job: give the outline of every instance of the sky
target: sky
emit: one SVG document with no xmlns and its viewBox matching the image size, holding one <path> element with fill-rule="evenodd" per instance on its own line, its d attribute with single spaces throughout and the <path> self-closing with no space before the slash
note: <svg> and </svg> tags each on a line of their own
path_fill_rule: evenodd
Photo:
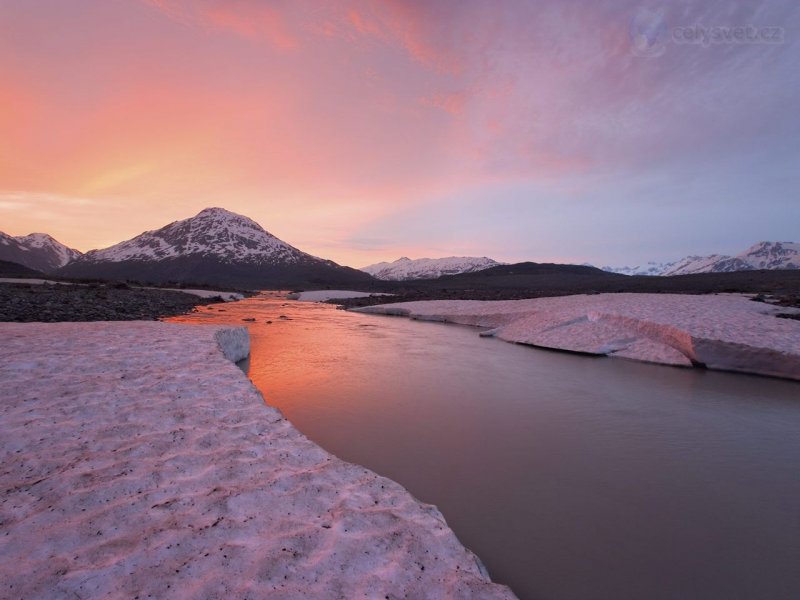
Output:
<svg viewBox="0 0 800 600">
<path fill-rule="evenodd" d="M 736 253 L 760 240 L 800 242 L 800 4 L 794 0 L 749 1 L 505 0 L 0 0 L 0 230 L 16 236 L 40 230 L 81 251 L 105 247 L 216 205 L 249 216 L 273 234 L 307 252 L 355 267 L 400 257 L 489 256 L 498 260 L 633 265 L 649 260 L 673 260 L 689 254 Z"/>
</svg>

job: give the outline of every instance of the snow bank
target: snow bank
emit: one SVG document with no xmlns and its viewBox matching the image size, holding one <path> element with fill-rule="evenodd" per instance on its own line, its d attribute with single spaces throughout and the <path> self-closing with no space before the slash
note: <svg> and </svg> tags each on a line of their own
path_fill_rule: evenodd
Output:
<svg viewBox="0 0 800 600">
<path fill-rule="evenodd" d="M 225 358 L 234 363 L 244 359 L 250 354 L 250 340 L 248 332 L 245 327 L 227 327 L 217 329 L 213 335 L 218 347 L 223 354 Z"/>
<path fill-rule="evenodd" d="M 0 578 L 3 597 L 28 598 L 387 598 L 513 598 L 507 588 L 491 583 L 474 555 L 462 547 L 435 507 L 419 503 L 399 485 L 358 466 L 338 460 L 305 438 L 276 409 L 269 407 L 249 381 L 223 354 L 234 360 L 244 352 L 243 330 L 146 322 L 98 323 L 0 324 L 0 450 L 2 454 L 0 518 Z"/>
<path fill-rule="evenodd" d="M 291 293 L 287 295 L 287 299 L 309 302 L 324 302 L 329 300 L 338 299 L 359 298 L 373 296 L 389 296 L 392 294 L 378 293 L 372 293 L 344 290 L 319 290 L 315 291 L 307 291 Z"/>
<path fill-rule="evenodd" d="M 775 376 L 800 380 L 800 321 L 775 318 L 774 314 L 793 310 L 756 302 L 736 295 L 597 294 L 510 301 L 435 301 L 402 303 L 358 308 L 358 312 L 409 316 L 413 318 L 459 323 L 493 329 L 489 333 L 502 339 L 541 347 L 593 354 L 614 356 L 649 362 L 681 366 L 705 366 L 709 368 Z"/>
<path fill-rule="evenodd" d="M 54 284 L 63 283 L 52 280 L 41 279 L 35 278 L 0 278 L 0 283 L 13 283 L 37 285 L 50 284 Z"/>
</svg>

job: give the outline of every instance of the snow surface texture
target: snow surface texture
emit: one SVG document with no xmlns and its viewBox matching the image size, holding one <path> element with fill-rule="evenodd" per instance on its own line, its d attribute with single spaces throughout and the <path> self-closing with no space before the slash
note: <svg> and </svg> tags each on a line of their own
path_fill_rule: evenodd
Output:
<svg viewBox="0 0 800 600">
<path fill-rule="evenodd" d="M 273 263 L 284 263 L 291 264 L 304 261 L 314 261 L 327 262 L 303 252 L 272 235 L 250 218 L 219 208 L 206 208 L 194 217 L 174 222 L 160 229 L 143 233 L 136 237 L 105 249 L 88 251 L 80 260 L 85 263 L 100 262 L 119 262 L 131 260 L 160 260 L 184 256 L 199 255 L 217 258 L 227 262 Z"/>
<path fill-rule="evenodd" d="M 324 302 L 329 300 L 338 299 L 358 298 L 374 296 L 391 296 L 391 294 L 381 293 L 372 293 L 344 290 L 318 290 L 314 291 L 295 292 L 287 295 L 287 299 L 308 302 Z"/>
<path fill-rule="evenodd" d="M 632 267 L 603 267 L 603 270 L 628 275 L 682 275 L 711 272 L 727 272 L 758 269 L 800 269 L 800 244 L 788 242 L 760 242 L 735 256 L 719 255 L 701 256 L 693 255 L 674 262 L 663 263 L 649 262 L 645 265 Z"/>
<path fill-rule="evenodd" d="M 511 301 L 428 301 L 391 304 L 352 309 L 360 312 L 409 316 L 413 318 L 457 323 L 495 329 L 491 334 L 508 341 L 577 352 L 622 357 L 641 361 L 681 366 L 703 365 L 711 369 L 745 372 L 800 380 L 800 321 L 773 317 L 775 313 L 792 311 L 732 295 L 699 296 L 659 294 L 598 294 Z"/>
<path fill-rule="evenodd" d="M 218 343 L 235 359 L 243 352 L 238 330 L 159 323 L 109 323 L 0 324 L 0 403 L 2 467 L 1 471 L 0 596 L 11 598 L 386 598 L 514 598 L 506 587 L 491 583 L 474 555 L 462 547 L 435 507 L 419 503 L 400 486 L 365 469 L 337 459 L 309 441 L 264 400 L 240 370 L 222 356 Z"/>
<path fill-rule="evenodd" d="M 433 279 L 442 276 L 479 271 L 502 264 L 486 257 L 451 257 L 435 259 L 426 258 L 412 259 L 403 257 L 393 262 L 382 262 L 367 266 L 360 269 L 379 279 L 397 281 L 421 279 Z"/>
</svg>

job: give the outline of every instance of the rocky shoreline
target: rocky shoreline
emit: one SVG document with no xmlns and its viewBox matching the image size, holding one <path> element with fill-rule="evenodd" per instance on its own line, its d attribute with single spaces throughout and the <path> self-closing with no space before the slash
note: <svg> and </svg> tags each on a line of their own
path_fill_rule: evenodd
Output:
<svg viewBox="0 0 800 600">
<path fill-rule="evenodd" d="M 85 285 L 0 283 L 0 322 L 56 322 L 155 320 L 163 317 L 174 316 L 191 312 L 198 306 L 222 301 L 221 297 L 203 298 L 192 294 L 170 290 L 134 288 L 124 284 L 91 284 Z"/>
</svg>

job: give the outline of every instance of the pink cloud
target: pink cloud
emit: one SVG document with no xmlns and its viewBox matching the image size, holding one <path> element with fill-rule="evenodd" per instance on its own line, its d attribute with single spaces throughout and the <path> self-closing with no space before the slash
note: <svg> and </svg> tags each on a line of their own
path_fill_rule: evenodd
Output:
<svg viewBox="0 0 800 600">
<path fill-rule="evenodd" d="M 231 0 L 224 2 L 216 0 L 194 0 L 190 2 L 183 0 L 144 0 L 145 3 L 162 12 L 167 16 L 181 23 L 198 25 L 204 27 L 228 32 L 251 40 L 267 42 L 280 49 L 289 50 L 296 48 L 298 41 L 285 17 L 286 12 L 279 4 L 271 5 L 261 2 L 254 2 L 247 0 Z"/>
<path fill-rule="evenodd" d="M 424 96 L 419 99 L 421 104 L 438 108 L 453 116 L 459 116 L 463 115 L 466 106 L 470 95 L 466 91 L 448 93 L 438 92 L 428 96 Z"/>
<path fill-rule="evenodd" d="M 185 216 L 206 203 L 222 203 L 258 218 L 302 242 L 303 226 L 349 228 L 364 214 L 386 213 L 400 205 L 424 204 L 490 182 L 536 182 L 647 163 L 697 150 L 721 138 L 738 139 L 757 131 L 791 102 L 781 90 L 782 72 L 772 60 L 788 47 L 708 48 L 671 47 L 659 60 L 639 60 L 628 52 L 627 28 L 633 2 L 602 0 L 576 2 L 349 0 L 334 3 L 311 0 L 145 0 L 138 2 L 84 1 L 77 6 L 54 2 L 48 14 L 26 0 L 5 0 L 0 13 L 0 157 L 0 190 L 58 194 L 64 197 L 119 198 L 169 219 Z"/>
<path fill-rule="evenodd" d="M 279 10 L 266 5 L 247 6 L 247 10 L 240 10 L 236 4 L 214 4 L 201 9 L 201 14 L 206 21 L 214 26 L 224 30 L 228 30 L 244 37 L 255 40 L 265 40 L 279 48 L 287 50 L 294 49 L 297 45 L 297 40 L 289 31 L 283 15 Z"/>
</svg>

